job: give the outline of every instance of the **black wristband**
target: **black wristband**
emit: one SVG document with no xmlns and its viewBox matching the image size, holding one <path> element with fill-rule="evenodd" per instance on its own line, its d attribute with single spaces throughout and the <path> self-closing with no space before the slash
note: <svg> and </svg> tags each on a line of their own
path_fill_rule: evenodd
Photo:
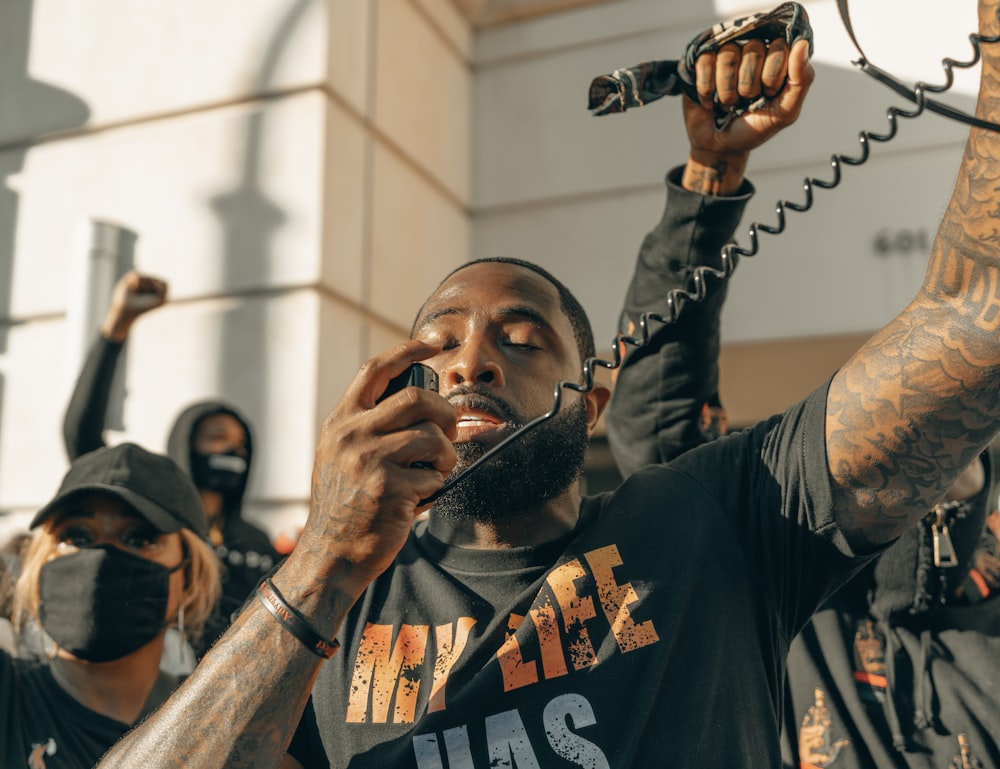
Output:
<svg viewBox="0 0 1000 769">
<path fill-rule="evenodd" d="M 340 645 L 336 639 L 327 640 L 314 630 L 307 620 L 288 603 L 268 578 L 263 581 L 258 585 L 257 594 L 263 604 L 285 629 L 295 637 L 313 653 L 325 659 L 330 659 L 336 652 Z"/>
</svg>

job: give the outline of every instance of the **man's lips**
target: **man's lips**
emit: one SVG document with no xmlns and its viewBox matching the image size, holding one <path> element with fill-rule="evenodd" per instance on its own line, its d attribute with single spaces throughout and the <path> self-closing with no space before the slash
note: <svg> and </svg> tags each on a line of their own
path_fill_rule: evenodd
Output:
<svg viewBox="0 0 1000 769">
<path fill-rule="evenodd" d="M 458 396 L 450 400 L 456 410 L 457 418 L 458 438 L 459 442 L 471 440 L 476 436 L 507 426 L 510 421 L 504 413 L 503 407 L 486 398 L 471 396 Z"/>
<path fill-rule="evenodd" d="M 481 429 L 491 429 L 503 424 L 503 422 L 493 415 L 479 411 L 469 411 L 459 410 L 457 417 L 457 424 L 460 429 L 466 428 Z"/>
</svg>

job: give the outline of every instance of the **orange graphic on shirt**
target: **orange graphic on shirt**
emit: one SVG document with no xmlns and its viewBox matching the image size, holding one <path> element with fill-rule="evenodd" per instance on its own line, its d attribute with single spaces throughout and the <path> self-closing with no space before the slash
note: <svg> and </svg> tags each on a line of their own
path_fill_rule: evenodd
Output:
<svg viewBox="0 0 1000 769">
<path fill-rule="evenodd" d="M 572 560 L 558 567 L 552 571 L 547 580 L 559 605 L 568 638 L 567 649 L 572 665 L 576 671 L 596 664 L 597 659 L 586 623 L 597 616 L 593 599 L 589 596 L 580 596 L 574 581 L 585 577 L 586 573 L 578 560 Z"/>
<path fill-rule="evenodd" d="M 371 711 L 370 720 L 375 723 L 388 723 L 390 706 L 392 706 L 392 723 L 412 723 L 415 718 L 416 703 L 420 685 L 420 669 L 423 664 L 429 626 L 402 624 L 394 646 L 392 645 L 392 625 L 378 625 L 367 623 L 355 661 L 347 714 L 347 722 L 358 723 L 369 721 L 369 704 Z"/>
<path fill-rule="evenodd" d="M 847 739 L 834 740 L 831 744 L 832 721 L 825 703 L 825 692 L 817 687 L 814 691 L 814 703 L 808 710 L 803 720 L 799 733 L 799 752 L 801 769 L 820 769 L 833 766 L 843 748 L 851 744 Z"/>
<path fill-rule="evenodd" d="M 46 769 L 45 756 L 53 756 L 56 752 L 56 742 L 51 738 L 45 743 L 40 744 L 36 743 L 32 745 L 32 749 L 27 759 L 29 769 Z"/>
<path fill-rule="evenodd" d="M 859 623 L 855 634 L 854 643 L 858 662 L 862 671 L 871 675 L 884 676 L 886 671 L 885 662 L 885 641 L 870 619 Z"/>
<path fill-rule="evenodd" d="M 547 680 L 568 674 L 567 658 L 575 671 L 597 664 L 598 660 L 588 624 L 597 618 L 595 595 L 620 650 L 630 652 L 658 641 L 659 637 L 651 621 L 635 622 L 629 607 L 640 600 L 631 583 L 616 581 L 615 569 L 623 565 L 617 546 L 610 545 L 583 554 L 592 582 L 584 581 L 588 574 L 581 561 L 574 559 L 554 569 L 546 579 L 556 601 L 540 600 L 528 611 L 538 639 L 540 660 L 526 659 L 516 634 L 524 618 L 513 614 L 508 623 L 508 632 L 504 643 L 497 653 L 503 676 L 505 692 L 535 683 L 542 678 Z"/>
<path fill-rule="evenodd" d="M 565 662 L 562 643 L 562 636 L 555 608 L 550 602 L 535 606 L 528 611 L 535 627 L 540 648 L 543 673 L 545 679 L 550 679 L 566 675 L 568 671 Z"/>
<path fill-rule="evenodd" d="M 451 623 L 438 626 L 435 631 L 437 654 L 434 669 L 434 676 L 428 708 L 428 712 L 434 712 L 444 710 L 446 706 L 445 697 L 445 689 L 449 673 L 463 653 L 467 643 L 470 632 L 475 623 L 474 619 L 467 617 L 463 617 L 458 620 L 453 639 L 453 631 Z"/>
<path fill-rule="evenodd" d="M 615 578 L 623 563 L 616 545 L 611 545 L 584 553 L 584 560 L 573 559 L 554 568 L 546 577 L 546 589 L 541 591 L 526 616 L 510 614 L 503 643 L 496 652 L 504 692 L 563 676 L 597 664 L 599 659 L 592 636 L 597 631 L 603 639 L 610 632 L 622 653 L 630 652 L 660 640 L 651 621 L 636 622 L 630 607 L 640 601 L 632 583 Z M 398 627 L 367 622 L 356 652 L 345 720 L 349 723 L 415 723 L 422 682 L 428 681 L 427 713 L 445 710 L 448 678 L 464 653 L 476 621 L 470 617 L 459 617 L 455 622 L 436 626 L 432 638 L 430 625 L 402 624 Z M 603 644 L 610 654 L 615 645 Z"/>
<path fill-rule="evenodd" d="M 393 626 L 367 623 L 355 660 L 346 718 L 349 723 L 389 723 L 398 723 L 414 723 L 416 708 L 427 652 L 429 626 L 401 624 L 393 644 Z M 428 705 L 428 712 L 444 710 L 446 706 L 445 692 L 449 673 L 464 653 L 475 619 L 461 616 L 456 622 L 437 626 L 434 631 L 436 649 Z"/>
<path fill-rule="evenodd" d="M 546 578 L 555 598 L 558 609 L 550 602 L 542 603 L 528 611 L 537 634 L 541 655 L 542 670 L 545 680 L 568 674 L 566 654 L 575 671 L 597 663 L 597 658 L 585 623 L 596 616 L 593 598 L 580 595 L 574 581 L 587 575 L 579 561 L 573 560 L 555 568 Z M 508 621 L 508 630 L 505 641 L 497 653 L 503 676 L 505 692 L 535 683 L 540 679 L 535 663 L 524 658 L 515 634 L 525 617 L 512 614 Z M 562 618 L 562 630 L 559 624 L 560 614 Z"/>
<path fill-rule="evenodd" d="M 962 733 L 957 736 L 960 749 L 960 755 L 954 757 L 950 769 L 983 769 L 983 765 L 972 752 L 971 746 L 967 735 Z"/>
<path fill-rule="evenodd" d="M 613 570 L 623 564 L 618 549 L 614 544 L 584 554 L 596 581 L 599 600 L 622 652 L 628 652 L 657 642 L 659 637 L 651 621 L 637 623 L 633 620 L 629 606 L 640 600 L 630 582 L 620 584 L 616 582 Z"/>
<path fill-rule="evenodd" d="M 511 614 L 509 618 L 505 642 L 497 652 L 497 656 L 501 669 L 504 685 L 504 690 L 508 691 L 535 683 L 539 680 L 536 666 L 533 662 L 525 660 L 515 634 L 525 618 L 521 615 Z"/>
</svg>

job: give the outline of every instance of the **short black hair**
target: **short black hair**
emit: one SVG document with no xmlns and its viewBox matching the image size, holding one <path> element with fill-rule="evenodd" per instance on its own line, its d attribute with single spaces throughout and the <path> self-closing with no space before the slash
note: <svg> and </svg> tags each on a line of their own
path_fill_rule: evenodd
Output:
<svg viewBox="0 0 1000 769">
<path fill-rule="evenodd" d="M 542 277 L 555 287 L 560 299 L 560 307 L 570 322 L 580 357 L 581 363 L 596 356 L 596 350 L 592 328 L 586 312 L 580 303 L 568 288 L 548 271 L 536 264 L 519 258 L 496 256 L 481 258 L 469 261 L 450 271 L 438 284 L 435 291 L 456 273 L 470 266 L 486 263 L 504 263 L 522 267 L 534 272 Z M 416 322 L 423 310 L 422 305 L 411 329 L 411 337 L 415 330 Z"/>
</svg>

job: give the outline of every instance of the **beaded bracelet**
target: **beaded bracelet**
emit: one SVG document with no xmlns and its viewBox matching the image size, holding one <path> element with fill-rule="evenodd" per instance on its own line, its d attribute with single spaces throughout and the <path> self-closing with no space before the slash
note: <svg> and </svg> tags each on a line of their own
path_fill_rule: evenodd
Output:
<svg viewBox="0 0 1000 769">
<path fill-rule="evenodd" d="M 257 594 L 263 604 L 281 625 L 315 654 L 325 659 L 330 659 L 335 653 L 341 644 L 335 639 L 327 640 L 317 633 L 309 623 L 298 611 L 291 607 L 273 584 L 269 577 L 258 585 Z"/>
</svg>

